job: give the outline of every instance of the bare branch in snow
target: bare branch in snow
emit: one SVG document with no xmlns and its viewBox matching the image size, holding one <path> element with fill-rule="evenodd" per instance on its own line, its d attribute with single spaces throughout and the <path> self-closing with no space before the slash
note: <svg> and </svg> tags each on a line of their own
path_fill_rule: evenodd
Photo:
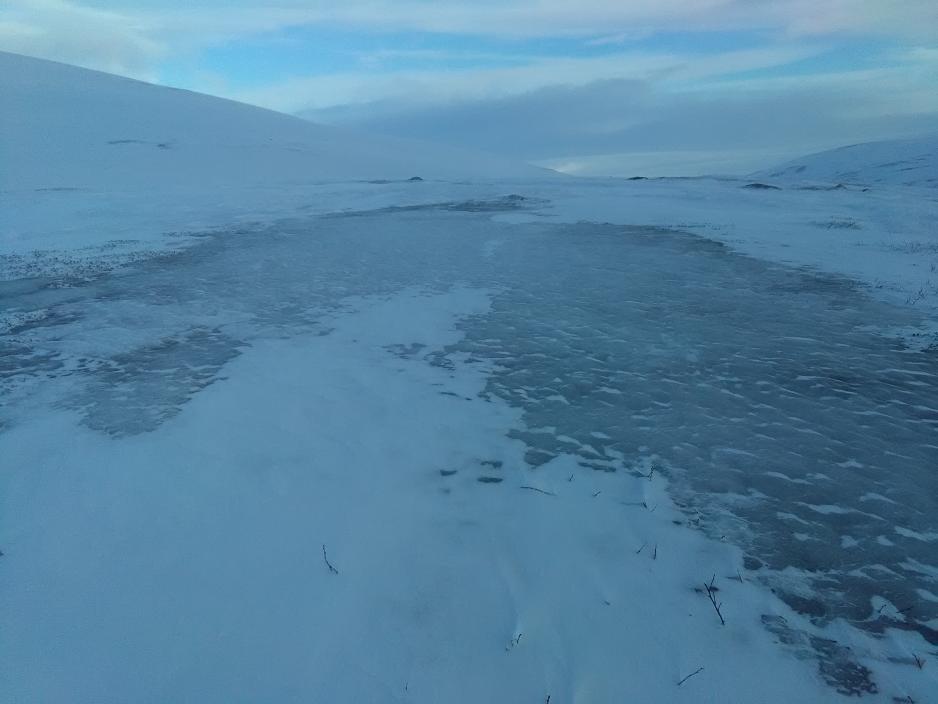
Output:
<svg viewBox="0 0 938 704">
<path fill-rule="evenodd" d="M 331 573 L 338 575 L 339 573 L 337 569 L 332 565 L 327 556 L 326 548 L 325 544 L 322 544 L 322 548 L 323 558 L 326 565 Z"/>
<path fill-rule="evenodd" d="M 511 639 L 509 645 L 505 647 L 506 652 L 509 652 L 520 643 L 523 633 L 519 632 L 517 636 Z"/>
<path fill-rule="evenodd" d="M 680 680 L 677 684 L 679 687 L 685 682 L 696 675 L 703 671 L 705 667 L 701 667 L 697 669 L 697 670 Z"/>
<path fill-rule="evenodd" d="M 535 491 L 546 495 L 553 496 L 557 496 L 554 492 L 543 490 L 532 486 L 524 485 L 519 488 L 523 489 Z"/>
<path fill-rule="evenodd" d="M 709 584 L 705 583 L 704 584 L 707 594 L 723 626 L 727 625 L 721 612 L 722 602 L 718 603 L 716 602 L 715 593 L 719 590 L 714 587 L 715 576 L 714 574 Z"/>
</svg>

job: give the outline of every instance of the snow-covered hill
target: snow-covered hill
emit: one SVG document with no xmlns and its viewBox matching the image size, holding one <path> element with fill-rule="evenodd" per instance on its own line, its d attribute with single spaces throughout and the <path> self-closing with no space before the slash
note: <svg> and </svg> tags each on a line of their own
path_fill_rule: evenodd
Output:
<svg viewBox="0 0 938 704">
<path fill-rule="evenodd" d="M 504 189 L 507 180 L 560 178 L 555 172 L 498 157 L 421 142 L 366 135 L 219 98 L 154 85 L 63 64 L 0 52 L 0 279 L 36 271 L 35 267 L 12 267 L 1 255 L 40 251 L 70 252 L 69 258 L 92 256 L 91 249 L 104 246 L 121 257 L 166 246 L 168 233 L 286 217 L 292 213 L 424 203 L 446 197 L 443 192 L 463 184 L 484 182 Z M 413 176 L 425 179 L 423 183 L 408 183 Z"/>
<path fill-rule="evenodd" d="M 938 134 L 913 139 L 881 141 L 851 145 L 802 157 L 774 168 L 759 172 L 754 177 L 853 185 L 893 185 L 938 187 Z"/>
<path fill-rule="evenodd" d="M 529 175 L 545 171 L 512 161 L 408 141 L 372 137 L 201 94 L 164 87 L 48 61 L 0 52 L 0 190 L 66 189 L 129 190 L 144 188 L 200 189 L 261 186 L 270 187 L 352 179 L 376 179 L 498 177 Z"/>
</svg>

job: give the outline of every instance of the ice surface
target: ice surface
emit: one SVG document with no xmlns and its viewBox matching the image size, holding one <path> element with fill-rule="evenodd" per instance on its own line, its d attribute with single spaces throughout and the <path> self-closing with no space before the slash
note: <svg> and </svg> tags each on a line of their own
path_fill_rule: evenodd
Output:
<svg viewBox="0 0 938 704">
<path fill-rule="evenodd" d="M 918 536 L 934 530 L 936 518 L 934 466 L 938 463 L 938 414 L 927 400 L 938 397 L 938 352 L 909 350 L 900 340 L 867 331 L 867 324 L 897 322 L 909 314 L 871 302 L 849 281 L 785 268 L 730 254 L 723 246 L 681 234 L 590 225 L 531 231 L 527 238 L 515 237 L 499 250 L 499 262 L 514 285 L 495 300 L 493 313 L 469 328 L 460 349 L 500 363 L 489 384 L 489 391 L 524 407 L 528 426 L 557 428 L 556 434 L 522 434 L 532 465 L 570 451 L 570 437 L 578 443 L 583 466 L 609 471 L 634 465 L 649 452 L 682 475 L 674 488 L 690 514 L 699 514 L 711 535 L 733 537 L 773 570 L 797 567 L 799 587 L 811 586 L 812 599 L 789 593 L 784 578 L 767 579 L 792 605 L 821 621 L 841 617 L 875 631 L 888 627 L 918 629 L 931 643 L 938 643 L 938 633 L 924 624 L 937 614 L 914 595 L 920 579 L 902 565 L 907 556 L 934 561 L 934 547 L 903 532 L 909 523 Z M 870 598 L 878 593 L 912 610 L 870 614 Z M 884 548 L 874 541 L 884 525 L 897 527 L 896 544 Z M 863 542 L 863 551 L 846 552 L 837 548 L 842 534 Z M 872 563 L 890 570 L 873 579 L 862 571 Z M 873 507 L 864 501 L 870 491 L 889 498 Z M 796 520 L 806 540 L 793 537 L 791 520 Z M 610 440 L 596 440 L 597 429 Z"/>
<path fill-rule="evenodd" d="M 935 647 L 936 604 L 919 596 L 935 590 L 935 531 L 937 353 L 908 347 L 878 328 L 919 324 L 919 314 L 877 301 L 848 280 L 751 259 L 710 240 L 672 230 L 597 224 L 493 223 L 511 200 L 471 201 L 286 220 L 270 226 L 206 233 L 194 246 L 89 279 L 8 284 L 3 303 L 20 321 L 3 335 L 2 512 L 5 678 L 15 693 L 40 691 L 52 702 L 75 690 L 96 701 L 145 700 L 144 691 L 177 700 L 226 701 L 235 691 L 256 697 L 447 701 L 539 699 L 601 701 L 631 693 L 647 701 L 699 701 L 700 693 L 745 692 L 744 701 L 789 701 L 793 681 L 804 701 L 824 701 L 840 692 L 922 697 L 931 682 L 908 653 Z M 677 617 L 715 618 L 698 583 L 715 572 L 738 630 L 730 641 Z M 732 663 L 738 638 L 757 650 L 760 665 L 741 678 Z M 612 618 L 602 610 L 662 591 L 646 622 L 627 607 Z M 673 684 L 706 661 L 698 691 Z M 261 656 L 269 673 L 225 679 Z M 463 677 L 478 667 L 500 673 L 470 686 Z M 667 639 L 662 649 L 638 656 L 648 637 Z M 340 575 L 321 572 L 323 543 Z M 631 668 L 608 658 L 616 651 L 645 664 Z M 667 475 L 674 506 L 657 482 Z"/>
</svg>

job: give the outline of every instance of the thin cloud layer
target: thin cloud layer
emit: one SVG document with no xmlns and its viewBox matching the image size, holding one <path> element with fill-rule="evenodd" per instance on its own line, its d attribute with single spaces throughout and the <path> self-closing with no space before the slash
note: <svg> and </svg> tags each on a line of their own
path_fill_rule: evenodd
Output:
<svg viewBox="0 0 938 704">
<path fill-rule="evenodd" d="M 0 8 L 0 48 L 110 70 L 139 70 L 154 67 L 161 54 L 301 26 L 317 25 L 350 27 L 370 31 L 406 31 L 513 37 L 583 36 L 595 41 L 618 41 L 653 31 L 767 31 L 790 36 L 845 34 L 909 37 L 925 42 L 938 38 L 938 4 L 931 0 L 659 0 L 653 3 L 640 0 L 347 0 L 341 3 L 323 0 L 280 0 L 274 3 L 246 0 L 6 0 Z"/>
<path fill-rule="evenodd" d="M 296 78 L 234 93 L 237 99 L 287 112 L 299 112 L 344 105 L 392 101 L 416 105 L 426 105 L 516 95 L 552 85 L 572 86 L 589 84 L 601 80 L 628 79 L 670 83 L 697 81 L 723 75 L 783 66 L 815 55 L 820 49 L 807 45 L 787 45 L 703 55 L 648 51 L 622 52 L 593 57 L 537 56 L 529 57 L 520 65 L 485 68 L 435 68 L 378 72 L 365 70 Z"/>
<path fill-rule="evenodd" d="M 746 172 L 780 159 L 851 142 L 918 134 L 938 128 L 938 93 L 929 100 L 913 100 L 922 90 L 914 84 L 897 88 L 889 71 L 854 78 L 835 74 L 801 84 L 761 82 L 757 85 L 731 84 L 684 92 L 661 91 L 648 81 L 604 80 L 582 86 L 553 86 L 514 96 L 415 108 L 402 101 L 388 101 L 309 112 L 309 118 L 404 137 L 416 137 L 509 155 L 573 173 L 603 175 L 648 175 Z"/>
<path fill-rule="evenodd" d="M 156 64 L 169 49 L 143 21 L 132 16 L 63 0 L 6 0 L 0 8 L 0 50 L 40 57 L 139 78 L 154 78 Z"/>
</svg>

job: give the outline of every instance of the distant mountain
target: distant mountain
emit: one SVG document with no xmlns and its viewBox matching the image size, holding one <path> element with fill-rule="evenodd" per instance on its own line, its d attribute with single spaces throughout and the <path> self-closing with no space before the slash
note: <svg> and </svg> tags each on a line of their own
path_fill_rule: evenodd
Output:
<svg viewBox="0 0 938 704">
<path fill-rule="evenodd" d="M 0 191 L 48 189 L 134 190 L 145 189 L 212 189 L 234 187 L 274 187 L 324 181 L 367 179 L 514 177 L 546 174 L 545 170 L 499 158 L 410 141 L 364 135 L 342 129 L 317 125 L 304 120 L 256 107 L 183 90 L 173 89 L 53 62 L 0 52 Z"/>
<path fill-rule="evenodd" d="M 752 174 L 756 178 L 809 182 L 842 183 L 846 185 L 899 185 L 929 187 L 938 187 L 938 134 L 912 139 L 881 141 L 853 145 L 805 156 L 774 168 Z"/>
</svg>

